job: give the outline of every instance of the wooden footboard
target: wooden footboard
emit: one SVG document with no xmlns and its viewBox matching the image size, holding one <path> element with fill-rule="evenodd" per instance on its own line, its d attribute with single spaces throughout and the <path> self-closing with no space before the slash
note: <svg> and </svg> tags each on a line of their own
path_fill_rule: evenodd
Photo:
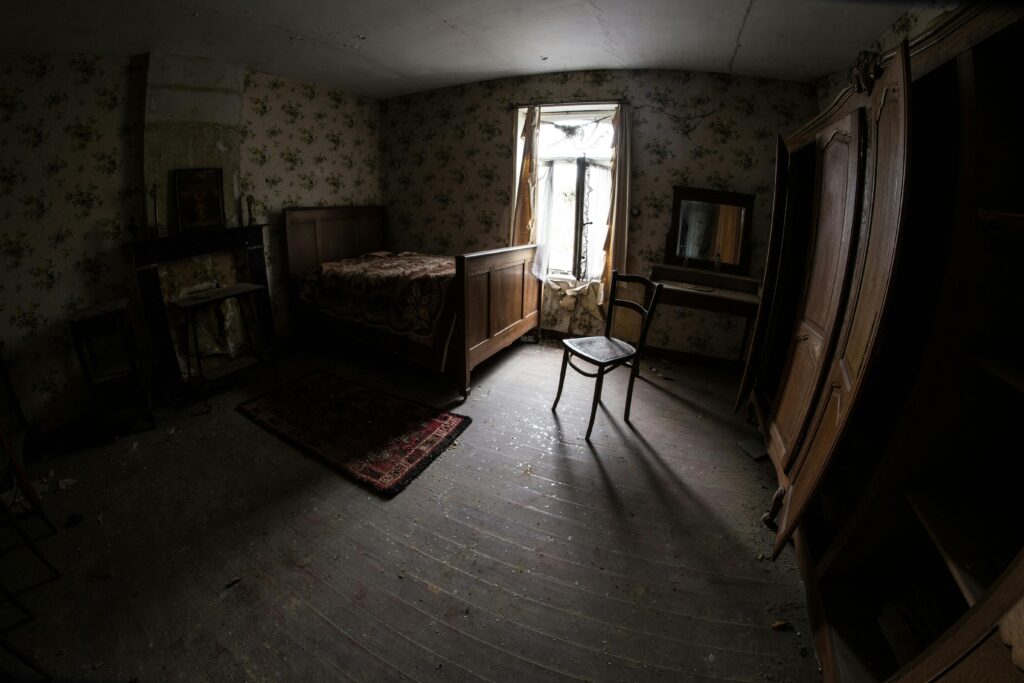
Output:
<svg viewBox="0 0 1024 683">
<path fill-rule="evenodd" d="M 456 256 L 456 287 L 460 294 L 461 311 L 457 311 L 453 343 L 449 351 L 448 364 L 454 379 L 463 395 L 468 395 L 470 371 L 476 366 L 540 324 L 540 282 L 531 274 L 536 251 L 536 244 L 460 255 Z"/>
<path fill-rule="evenodd" d="M 388 331 L 335 320 L 330 316 L 315 310 L 307 311 L 318 327 L 329 325 L 346 331 L 346 336 L 359 338 L 381 348 L 385 348 L 434 370 L 444 370 L 464 395 L 468 394 L 470 373 L 473 368 L 539 325 L 541 287 L 531 272 L 537 246 L 527 245 L 466 254 L 456 256 L 456 275 L 448 300 L 441 314 L 439 341 L 431 348 L 410 342 L 407 338 Z M 292 282 L 295 311 L 299 311 L 297 284 L 309 269 L 323 262 L 341 260 L 384 248 L 384 213 L 382 207 L 368 206 L 291 208 L 284 211 L 288 251 L 288 267 Z"/>
</svg>

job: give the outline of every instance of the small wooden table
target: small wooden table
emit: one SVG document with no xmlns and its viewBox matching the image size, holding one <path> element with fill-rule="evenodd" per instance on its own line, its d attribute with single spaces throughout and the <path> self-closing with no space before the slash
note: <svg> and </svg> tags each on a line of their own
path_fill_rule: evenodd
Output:
<svg viewBox="0 0 1024 683">
<path fill-rule="evenodd" d="M 231 285 L 218 287 L 198 292 L 185 297 L 169 301 L 169 305 L 183 311 L 185 324 L 182 340 L 185 347 L 187 382 L 192 383 L 193 377 L 189 336 L 195 351 L 196 374 L 201 380 L 211 381 L 253 365 L 261 360 L 260 356 L 255 354 L 242 356 L 213 370 L 203 371 L 201 360 L 202 356 L 199 346 L 197 325 L 193 316 L 196 309 L 232 298 L 239 299 L 241 320 L 250 344 L 256 345 L 253 335 L 254 328 L 261 333 L 257 310 L 252 310 L 252 315 L 257 318 L 257 324 L 253 326 L 249 325 L 246 314 L 244 299 L 249 298 L 255 308 L 254 295 L 266 296 L 266 287 L 260 284 L 246 283 L 237 283 Z M 267 352 L 267 345 L 261 334 L 259 346 L 265 356 Z"/>
<path fill-rule="evenodd" d="M 753 278 L 658 263 L 652 268 L 651 279 L 663 285 L 660 302 L 665 305 L 682 306 L 745 317 L 743 338 L 738 359 L 742 361 L 750 330 L 750 321 L 756 317 L 760 302 L 760 280 Z"/>
</svg>

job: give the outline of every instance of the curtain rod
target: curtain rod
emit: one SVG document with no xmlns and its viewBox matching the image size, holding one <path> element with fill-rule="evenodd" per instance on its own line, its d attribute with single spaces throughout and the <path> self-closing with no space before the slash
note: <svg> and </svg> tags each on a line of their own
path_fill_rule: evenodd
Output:
<svg viewBox="0 0 1024 683">
<path fill-rule="evenodd" d="M 608 100 L 580 101 L 557 102 L 545 103 L 536 102 L 524 103 L 509 103 L 509 109 L 515 109 L 531 107 L 544 107 L 542 108 L 565 106 L 596 105 L 603 105 L 612 104 L 616 105 L 625 104 L 630 104 L 629 100 L 621 99 L 610 99 Z"/>
</svg>

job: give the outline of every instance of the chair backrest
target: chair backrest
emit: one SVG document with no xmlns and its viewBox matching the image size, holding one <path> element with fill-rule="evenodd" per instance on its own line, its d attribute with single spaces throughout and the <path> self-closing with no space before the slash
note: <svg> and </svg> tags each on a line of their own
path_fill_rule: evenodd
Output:
<svg viewBox="0 0 1024 683">
<path fill-rule="evenodd" d="M 627 308 L 640 314 L 642 319 L 640 335 L 636 346 L 638 354 L 642 352 L 646 342 L 647 335 L 660 294 L 663 284 L 654 282 L 647 278 L 639 275 L 620 274 L 613 269 L 606 322 L 605 336 L 611 337 L 615 307 Z M 637 283 L 644 285 L 643 304 L 618 297 L 618 286 L 620 282 Z"/>
</svg>

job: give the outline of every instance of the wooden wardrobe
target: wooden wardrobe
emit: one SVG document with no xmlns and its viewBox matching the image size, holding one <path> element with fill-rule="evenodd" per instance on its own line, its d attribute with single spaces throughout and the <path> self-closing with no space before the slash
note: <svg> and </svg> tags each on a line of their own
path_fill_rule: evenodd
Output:
<svg viewBox="0 0 1024 683">
<path fill-rule="evenodd" d="M 949 15 L 911 42 L 883 55 L 861 55 L 850 83 L 828 109 L 779 144 L 768 267 L 738 405 L 752 404 L 780 482 L 765 521 L 777 525 L 776 555 L 792 540 L 806 585 L 816 648 L 826 681 L 1024 680 L 1024 527 L 1018 497 L 1024 472 L 1024 134 L 1024 9 L 970 4 Z"/>
</svg>

